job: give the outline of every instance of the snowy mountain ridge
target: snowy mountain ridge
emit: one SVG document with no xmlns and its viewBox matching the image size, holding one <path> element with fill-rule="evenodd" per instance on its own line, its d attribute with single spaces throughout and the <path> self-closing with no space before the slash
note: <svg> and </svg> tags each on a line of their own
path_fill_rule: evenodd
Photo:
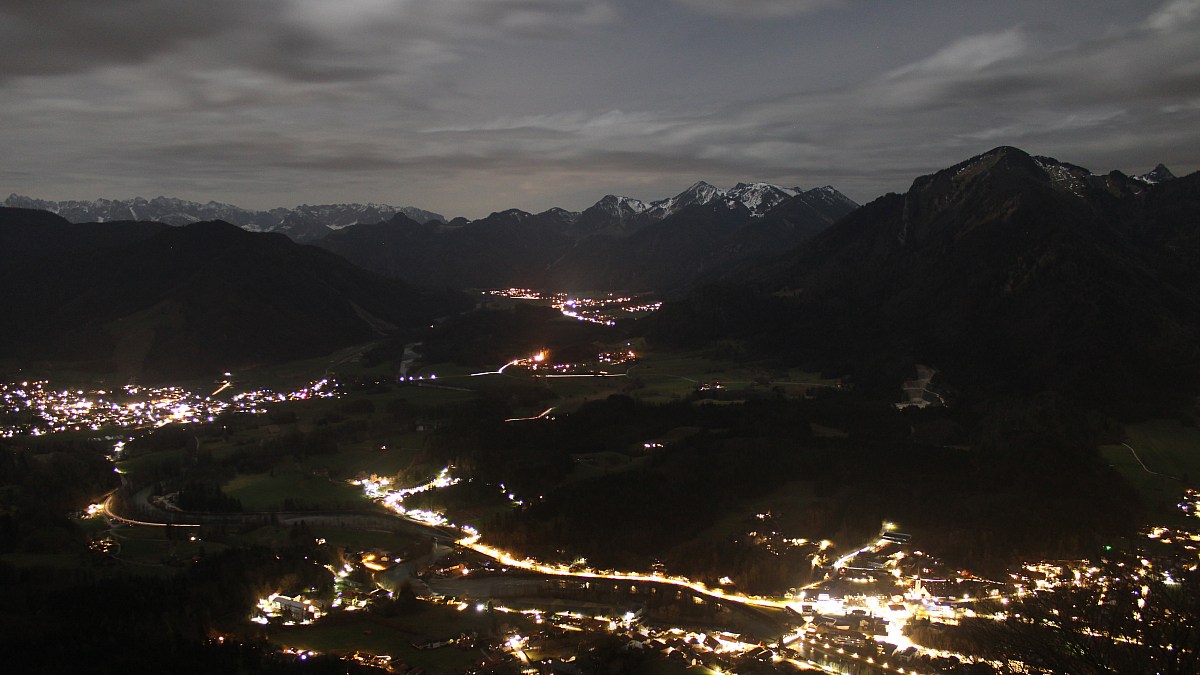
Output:
<svg viewBox="0 0 1200 675">
<path fill-rule="evenodd" d="M 302 205 L 291 208 L 276 208 L 265 211 L 247 209 L 215 201 L 203 203 L 168 197 L 53 201 L 12 194 L 0 206 L 47 210 L 75 223 L 129 220 L 153 221 L 180 226 L 202 221 L 222 220 L 253 232 L 278 232 L 302 243 L 314 242 L 336 231 L 355 225 L 388 222 L 399 214 L 419 223 L 436 221 L 446 225 L 449 221 L 440 214 L 413 207 L 398 207 L 381 203 Z M 541 213 L 568 226 L 578 224 L 588 231 L 603 231 L 613 234 L 627 233 L 647 224 L 663 220 L 688 208 L 724 202 L 729 206 L 742 205 L 755 218 L 761 218 L 788 200 L 800 198 L 811 203 L 853 208 L 858 205 L 830 186 L 805 190 L 799 187 L 782 187 L 765 182 L 739 183 L 727 190 L 699 180 L 675 196 L 649 202 L 630 197 L 608 194 L 581 213 L 553 207 Z M 520 222 L 532 215 L 518 209 L 506 209 L 492 214 Z"/>
<path fill-rule="evenodd" d="M 214 201 L 203 203 L 168 197 L 120 199 L 72 200 L 55 201 L 38 199 L 12 194 L 3 202 L 2 206 L 37 209 L 53 212 L 74 223 L 132 220 L 153 221 L 180 226 L 202 221 L 222 220 L 254 232 L 280 232 L 300 242 L 313 241 L 335 230 L 361 223 L 382 222 L 400 213 L 419 222 L 437 221 L 445 222 L 445 216 L 413 207 L 399 207 L 378 203 L 356 204 L 300 205 L 294 208 L 277 208 L 266 211 L 251 210 Z"/>
<path fill-rule="evenodd" d="M 644 216 L 653 221 L 662 220 L 691 206 L 701 206 L 723 200 L 745 206 L 753 217 L 762 217 L 772 209 L 788 199 L 803 195 L 808 199 L 817 200 L 829 204 L 858 205 L 834 188 L 827 186 L 806 190 L 799 187 L 783 187 L 764 182 L 738 183 L 728 190 L 717 187 L 704 181 L 698 181 L 677 195 L 647 203 L 639 199 L 611 194 L 607 195 L 584 212 L 602 213 L 620 222 L 636 216 Z"/>
</svg>

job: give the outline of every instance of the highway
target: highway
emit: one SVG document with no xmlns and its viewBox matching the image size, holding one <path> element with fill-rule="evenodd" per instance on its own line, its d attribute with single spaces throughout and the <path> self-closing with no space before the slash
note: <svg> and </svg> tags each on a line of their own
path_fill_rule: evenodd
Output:
<svg viewBox="0 0 1200 675">
<path fill-rule="evenodd" d="M 403 499 L 410 495 L 454 484 L 458 480 L 450 478 L 448 466 L 433 479 L 414 488 L 390 489 L 385 485 L 360 482 L 369 497 L 378 500 L 399 516 L 412 522 L 444 532 L 444 528 L 458 529 L 463 535 L 456 543 L 509 567 L 548 575 L 589 579 L 643 582 L 683 588 L 718 601 L 736 603 L 754 607 L 799 610 L 800 603 L 785 599 L 746 595 L 741 593 L 730 593 L 681 576 L 668 576 L 660 573 L 578 570 L 562 564 L 553 565 L 526 558 L 518 558 L 510 553 L 483 543 L 481 534 L 472 528 L 455 526 L 439 514 L 435 517 L 427 512 L 404 508 Z M 840 559 L 834 564 L 839 568 L 855 556 L 886 543 L 881 537 L 877 537 Z M 821 582 L 814 582 L 798 590 L 810 590 Z"/>
<path fill-rule="evenodd" d="M 102 503 L 102 513 L 109 522 L 111 526 L 113 522 L 124 525 L 133 525 L 155 527 L 166 527 L 169 525 L 175 527 L 201 527 L 197 524 L 189 524 L 156 522 L 142 521 L 123 517 L 115 513 L 112 508 L 112 502 L 114 493 L 109 493 Z"/>
<path fill-rule="evenodd" d="M 669 576 L 659 573 L 650 573 L 614 571 L 578 570 L 562 564 L 553 565 L 527 558 L 519 559 L 510 553 L 483 543 L 481 534 L 472 528 L 455 526 L 439 514 L 403 507 L 403 499 L 412 495 L 457 483 L 458 479 L 451 478 L 447 467 L 436 477 L 421 485 L 410 488 L 390 489 L 387 485 L 364 481 L 355 483 L 364 487 L 368 497 L 375 499 L 404 520 L 431 532 L 440 539 L 449 540 L 448 531 L 457 531 L 459 535 L 455 543 L 512 568 L 554 576 L 604 580 L 642 582 L 683 588 L 718 601 L 736 603 L 754 607 L 777 609 L 789 608 L 799 611 L 800 603 L 781 598 L 762 597 L 724 591 L 681 576 Z M 156 527 L 167 527 L 168 523 L 137 520 L 119 515 L 112 508 L 113 494 L 109 493 L 103 502 L 103 515 L 112 521 L 123 524 Z M 855 556 L 884 543 L 883 539 L 877 538 L 838 560 L 834 567 L 839 567 Z M 193 523 L 169 523 L 176 527 L 201 527 Z M 234 514 L 247 518 L 259 518 L 263 514 Z M 814 582 L 798 590 L 810 590 L 821 582 Z M 328 515 L 319 513 L 305 513 L 308 518 Z M 361 514 L 340 513 L 342 517 Z M 549 408 L 537 417 L 550 413 Z"/>
</svg>

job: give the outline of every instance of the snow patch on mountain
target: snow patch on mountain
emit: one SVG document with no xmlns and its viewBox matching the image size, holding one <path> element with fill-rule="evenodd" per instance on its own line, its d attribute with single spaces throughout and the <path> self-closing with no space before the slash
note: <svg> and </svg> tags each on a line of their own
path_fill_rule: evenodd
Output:
<svg viewBox="0 0 1200 675">
<path fill-rule="evenodd" d="M 800 187 L 785 188 L 761 182 L 753 183 L 738 183 L 727 192 L 728 196 L 744 205 L 755 216 L 763 216 L 770 210 L 788 199 L 800 195 L 803 191 Z"/>
<path fill-rule="evenodd" d="M 646 212 L 649 208 L 647 204 L 637 199 L 609 194 L 605 196 L 592 207 L 602 212 L 616 216 L 636 215 Z"/>
<path fill-rule="evenodd" d="M 1176 177 L 1164 164 L 1159 163 L 1154 169 L 1147 173 L 1138 176 L 1134 176 L 1135 179 L 1148 184 L 1156 184 L 1176 179 Z"/>
<path fill-rule="evenodd" d="M 653 220 L 662 220 L 691 206 L 702 206 L 722 201 L 731 206 L 740 204 L 750 211 L 752 217 L 761 217 L 788 200 L 800 197 L 829 204 L 843 204 L 856 207 L 855 203 L 830 186 L 805 190 L 799 187 L 783 187 L 766 182 L 738 183 L 727 191 L 701 180 L 677 195 L 647 204 L 632 198 L 609 195 L 592 207 L 615 216 L 622 215 L 644 214 Z"/>
</svg>

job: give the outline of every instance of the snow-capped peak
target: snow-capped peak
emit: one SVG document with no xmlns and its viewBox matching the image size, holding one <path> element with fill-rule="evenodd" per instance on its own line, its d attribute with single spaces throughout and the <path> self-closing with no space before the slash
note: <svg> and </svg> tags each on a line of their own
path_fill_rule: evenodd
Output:
<svg viewBox="0 0 1200 675">
<path fill-rule="evenodd" d="M 609 194 L 604 197 L 592 207 L 614 216 L 641 214 L 649 208 L 646 203 L 637 199 Z"/>
<path fill-rule="evenodd" d="M 823 186 L 800 192 L 806 199 L 819 201 L 833 205 L 840 205 L 848 207 L 852 209 L 858 207 L 858 204 L 831 186 Z"/>
<path fill-rule="evenodd" d="M 690 206 L 705 205 L 726 197 L 726 192 L 704 181 L 698 181 L 682 192 L 674 196 L 663 200 L 659 200 L 651 203 L 648 212 L 655 218 L 660 220 L 676 213 Z"/>
<path fill-rule="evenodd" d="M 752 183 L 739 183 L 728 191 L 728 196 L 740 202 L 755 216 L 761 216 L 782 202 L 803 192 L 799 187 L 791 188 L 783 188 L 772 184 L 760 182 Z"/>
<path fill-rule="evenodd" d="M 698 181 L 674 198 L 681 201 L 689 199 L 693 199 L 700 203 L 707 203 L 723 195 L 724 191 L 704 181 Z"/>
<path fill-rule="evenodd" d="M 532 214 L 517 208 L 511 208 L 503 211 L 495 212 L 488 218 L 502 217 L 503 218 L 515 220 L 521 222 L 532 216 Z"/>
<path fill-rule="evenodd" d="M 1133 177 L 1137 180 L 1150 184 L 1155 184 L 1165 182 L 1177 178 L 1164 164 L 1160 163 L 1148 173 Z"/>
</svg>

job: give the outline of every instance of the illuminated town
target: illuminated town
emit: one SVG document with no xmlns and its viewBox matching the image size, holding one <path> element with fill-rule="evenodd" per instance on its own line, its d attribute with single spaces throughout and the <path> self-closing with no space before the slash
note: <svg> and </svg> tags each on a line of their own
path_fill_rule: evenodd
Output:
<svg viewBox="0 0 1200 675">
<path fill-rule="evenodd" d="M 835 558 L 836 545 L 828 540 L 780 539 L 778 533 L 747 532 L 767 546 L 806 547 L 813 551 L 812 567 L 827 570 L 822 579 L 780 597 L 751 596 L 660 572 L 597 570 L 575 563 L 545 563 L 517 556 L 482 543 L 484 535 L 471 526 L 455 526 L 444 514 L 405 507 L 403 501 L 409 496 L 458 484 L 449 466 L 428 482 L 412 488 L 393 488 L 386 479 L 357 481 L 366 495 L 406 518 L 455 537 L 456 554 L 449 547 L 429 583 L 434 601 L 455 603 L 464 611 L 472 605 L 470 596 L 456 597 L 454 579 L 534 572 L 547 578 L 581 579 L 581 589 L 595 582 L 615 582 L 637 601 L 637 595 L 678 588 L 691 593 L 696 602 L 786 610 L 790 629 L 773 641 L 763 641 L 728 632 L 704 633 L 642 622 L 640 609 L 617 616 L 588 616 L 539 608 L 510 609 L 496 606 L 489 610 L 526 613 L 540 624 L 547 620 L 560 631 L 532 639 L 516 635 L 504 643 L 511 656 L 528 665 L 540 642 L 552 642 L 565 631 L 606 629 L 640 649 L 650 646 L 665 655 L 730 673 L 746 661 L 763 660 L 833 673 L 882 672 L 942 672 L 968 662 L 1000 668 L 1002 664 L 989 658 L 918 645 L 908 637 L 905 626 L 923 623 L 933 628 L 959 625 L 965 618 L 1005 622 L 1014 601 L 1081 590 L 1097 594 L 1099 600 L 1123 593 L 1135 599 L 1138 607 L 1145 607 L 1152 579 L 1170 587 L 1180 575 L 1197 572 L 1200 523 L 1190 530 L 1155 527 L 1144 533 L 1150 545 L 1119 553 L 1105 561 L 1074 560 L 1025 564 L 1004 580 L 983 579 L 965 570 L 950 570 L 933 556 L 912 548 L 908 535 L 896 531 L 896 524 L 884 523 L 878 538 Z M 1194 515 L 1200 507 L 1200 491 L 1189 489 L 1178 510 Z M 1140 632 L 1136 611 L 1128 633 L 1106 635 L 1113 640 L 1138 641 Z M 1062 621 L 1080 621 L 1083 617 L 1061 616 Z M 769 524 L 771 514 L 759 514 L 759 519 Z"/>
<path fill-rule="evenodd" d="M 1188 488 L 1175 508 L 1192 526 L 1152 526 L 1139 540 L 1098 560 L 1037 561 L 1015 566 L 1004 578 L 992 579 L 946 565 L 893 523 L 883 522 L 876 536 L 861 544 L 816 540 L 783 530 L 777 513 L 761 511 L 741 537 L 772 555 L 794 555 L 807 562 L 803 582 L 777 596 L 745 594 L 728 575 L 711 585 L 673 574 L 660 566 L 647 571 L 596 569 L 580 559 L 541 561 L 494 547 L 475 525 L 456 524 L 454 514 L 422 506 L 427 496 L 472 481 L 448 465 L 426 481 L 406 487 L 392 477 L 375 475 L 350 481 L 369 500 L 427 532 L 435 542 L 431 553 L 414 562 L 384 549 L 345 551 L 326 567 L 334 585 L 332 599 L 277 591 L 261 598 L 248 618 L 264 628 L 308 626 L 343 614 L 372 610 L 380 601 L 393 602 L 400 584 L 412 585 L 421 601 L 461 611 L 522 618 L 489 644 L 475 633 L 428 641 L 427 649 L 490 644 L 486 663 L 513 662 L 532 674 L 573 659 L 571 646 L 590 633 L 610 635 L 624 646 L 716 672 L 734 672 L 754 664 L 837 673 L 887 672 L 922 673 L 948 672 L 965 665 L 1000 673 L 1005 664 L 995 656 L 928 641 L 928 636 L 983 620 L 999 626 L 1022 620 L 1023 607 L 1053 604 L 1056 597 L 1084 593 L 1102 605 L 1124 599 L 1131 602 L 1131 622 L 1103 630 L 1103 638 L 1135 645 L 1142 641 L 1140 617 L 1149 597 L 1196 573 L 1200 540 L 1200 491 Z M 8 437 L 112 429 L 136 433 L 172 423 L 203 424 L 225 413 L 263 414 L 276 403 L 338 397 L 339 385 L 326 378 L 286 394 L 262 390 L 236 392 L 228 375 L 210 395 L 198 395 L 176 387 L 127 387 L 114 391 L 51 388 L 46 381 L 4 385 L 5 414 L 26 424 L 5 429 Z M 559 363 L 543 348 L 481 375 L 521 374 L 533 378 L 612 375 L 640 362 L 634 350 L 603 351 L 588 363 Z M 706 609 L 711 629 L 672 623 L 667 614 L 647 608 L 680 601 Z M 157 524 L 118 515 L 107 502 L 93 504 L 81 515 L 131 527 Z M 403 663 L 390 654 L 358 650 L 340 658 L 392 671 Z M 319 650 L 285 646 L 281 654 L 301 660 L 322 656 Z M 1088 617 L 1055 608 L 1055 620 L 1088 626 Z M 495 486 L 513 510 L 527 503 L 502 484 Z M 100 554 L 111 554 L 120 548 L 108 537 L 92 546 Z M 551 419 L 552 406 L 537 415 L 505 421 Z M 645 449 L 662 451 L 663 442 L 644 442 Z M 497 584 L 514 588 L 496 599 Z M 114 448 L 113 459 L 120 459 L 123 439 Z M 178 507 L 151 499 L 177 512 Z"/>
<path fill-rule="evenodd" d="M 1104 558 L 1027 562 L 994 579 L 948 565 L 893 523 L 885 521 L 865 543 L 809 538 L 782 525 L 779 512 L 759 511 L 739 538 L 773 555 L 804 560 L 794 587 L 777 595 L 751 595 L 737 588 L 735 568 L 713 584 L 676 575 L 660 565 L 648 570 L 603 570 L 565 552 L 562 560 L 539 560 L 490 545 L 485 529 L 460 522 L 455 513 L 426 506 L 431 495 L 480 479 L 447 465 L 426 481 L 406 485 L 395 476 L 373 474 L 349 481 L 364 497 L 427 534 L 433 549 L 415 558 L 381 548 L 330 548 L 323 537 L 314 541 L 331 561 L 324 565 L 333 593 L 277 590 L 259 598 L 247 619 L 263 629 L 298 629 L 395 604 L 403 587 L 419 601 L 505 626 L 487 637 L 474 630 L 424 639 L 417 649 L 482 649 L 481 671 L 508 662 L 529 673 L 549 672 L 576 659 L 581 639 L 604 634 L 629 649 L 720 674 L 763 667 L 844 674 L 953 672 L 969 666 L 976 672 L 1001 672 L 1021 663 L 1003 655 L 974 651 L 937 637 L 948 631 L 1009 626 L 1027 619 L 1040 629 L 1061 621 L 1062 628 L 1119 644 L 1142 645 L 1150 610 L 1147 606 L 1198 570 L 1200 537 L 1200 491 L 1188 488 L 1175 510 L 1191 525 L 1155 525 L 1143 531 L 1139 540 L 1110 548 Z M 6 436 L 47 436 L 62 432 L 118 430 L 134 435 L 172 424 L 205 424 L 224 414 L 262 414 L 281 403 L 337 398 L 343 387 L 326 378 L 285 394 L 261 389 L 239 393 L 228 374 L 211 393 L 202 396 L 177 387 L 125 387 L 115 391 L 54 388 L 42 381 L 3 385 L 6 416 L 24 423 L 7 426 Z M 599 352 L 586 363 L 559 363 L 545 347 L 475 376 L 508 375 L 532 378 L 624 376 L 641 358 L 632 348 Z M 162 497 L 149 497 L 150 506 L 167 510 L 134 517 L 123 515 L 110 499 L 87 507 L 81 518 L 107 520 L 112 527 L 165 527 L 180 508 Z M 391 672 L 404 672 L 404 661 L 395 654 L 359 649 L 336 657 Z M 1076 595 L 1102 606 L 1128 605 L 1128 621 L 1102 628 L 1077 604 Z M 278 655 L 300 661 L 328 656 L 321 651 L 283 641 Z M 511 510 L 524 509 L 530 500 L 500 483 L 493 485 Z M 93 542 L 92 550 L 105 557 L 121 554 L 120 539 L 106 537 Z M 553 405 L 538 414 L 504 421 L 553 420 Z M 665 444 L 656 440 L 641 443 L 646 451 L 663 452 Z M 119 461 L 128 436 L 120 437 L 110 458 Z M 700 614 L 686 622 L 675 619 L 689 609 Z M 201 528 L 187 540 L 202 546 Z"/>
<path fill-rule="evenodd" d="M 618 319 L 640 317 L 658 310 L 663 303 L 656 301 L 645 301 L 643 296 L 608 293 L 595 295 L 560 292 L 543 292 L 521 288 L 510 288 L 485 292 L 494 296 L 544 303 L 560 311 L 564 316 L 582 321 L 609 326 L 615 326 Z"/>
<path fill-rule="evenodd" d="M 638 363 L 638 355 L 632 350 L 599 352 L 594 361 L 574 362 L 559 362 L 552 359 L 549 351 L 543 349 L 524 357 L 513 359 L 496 370 L 471 373 L 472 377 L 504 374 L 506 370 L 512 368 L 514 372 L 522 371 L 536 378 L 599 377 L 625 377 L 629 368 Z"/>
<path fill-rule="evenodd" d="M 134 429 L 159 427 L 170 423 L 189 424 L 211 422 L 224 413 L 262 414 L 272 403 L 337 396 L 337 384 L 325 378 L 291 392 L 279 393 L 264 389 L 233 393 L 228 378 L 207 396 L 177 387 L 145 387 L 129 385 L 113 390 L 58 389 L 43 381 L 0 384 L 0 412 L 8 421 L 0 432 L 0 437 L 12 438 L 24 435 L 36 436 L 73 431 L 97 431 L 103 429 Z M 218 399 L 218 393 L 231 392 Z"/>
</svg>

